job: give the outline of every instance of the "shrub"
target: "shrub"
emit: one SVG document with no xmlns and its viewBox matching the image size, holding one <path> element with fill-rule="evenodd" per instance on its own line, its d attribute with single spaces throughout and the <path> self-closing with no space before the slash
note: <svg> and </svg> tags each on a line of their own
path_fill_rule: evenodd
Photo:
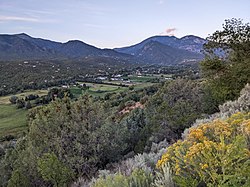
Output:
<svg viewBox="0 0 250 187">
<path fill-rule="evenodd" d="M 130 176 L 126 176 L 119 173 L 115 174 L 111 174 L 107 176 L 105 177 L 107 178 L 100 178 L 95 181 L 92 186 L 93 187 L 150 187 L 153 181 L 153 176 L 150 172 L 146 172 L 143 170 L 138 169 L 138 170 L 133 171 L 131 175 Z"/>
<path fill-rule="evenodd" d="M 122 187 L 129 187 L 128 184 L 128 179 L 124 176 L 121 174 L 116 174 L 114 175 L 110 175 L 105 178 L 101 178 L 96 181 L 92 186 L 93 187 L 119 187 L 117 186 Z"/>
<path fill-rule="evenodd" d="M 111 170 L 99 170 L 98 173 L 98 177 L 92 179 L 92 182 L 87 181 L 82 178 L 81 177 L 77 179 L 77 181 L 73 183 L 72 187 L 86 187 L 91 185 L 91 182 L 93 186 L 97 181 L 99 181 L 108 178 L 114 178 L 114 175 L 116 175 L 120 174 L 124 176 L 130 176 L 131 180 L 135 180 L 130 184 L 134 184 L 141 180 L 137 178 L 141 178 L 140 175 L 144 175 L 150 177 L 145 179 L 149 180 L 152 176 L 149 173 L 154 174 L 155 166 L 157 162 L 165 151 L 165 149 L 168 145 L 169 144 L 165 140 L 157 144 L 153 143 L 151 150 L 151 152 L 149 153 L 138 154 L 131 158 L 129 158 L 125 160 L 118 163 L 114 163 L 110 165 Z M 152 184 L 153 186 L 153 181 Z"/>
<path fill-rule="evenodd" d="M 154 184 L 155 187 L 174 187 L 175 185 L 172 178 L 172 173 L 170 168 L 169 165 L 165 164 L 162 168 L 162 172 L 157 172 L 156 175 L 155 179 Z"/>
<path fill-rule="evenodd" d="M 220 111 L 219 112 L 209 116 L 209 117 L 202 119 L 197 119 L 195 123 L 191 126 L 193 127 L 196 127 L 202 124 L 206 123 L 211 122 L 216 119 L 225 119 L 238 112 L 250 112 L 250 86 L 248 83 L 243 90 L 242 88 L 242 90 L 240 94 L 240 96 L 237 100 L 233 101 L 229 101 L 220 106 L 219 107 Z M 184 138 L 188 135 L 189 129 L 186 129 L 182 135 L 183 139 Z"/>
<path fill-rule="evenodd" d="M 66 166 L 73 172 L 75 177 L 85 177 L 85 179 L 89 179 L 93 177 L 99 169 L 103 168 L 110 163 L 117 162 L 124 155 L 128 153 L 127 143 L 128 135 L 127 127 L 113 121 L 109 108 L 105 109 L 101 102 L 94 102 L 93 99 L 87 96 L 85 96 L 75 102 L 71 101 L 67 98 L 61 100 L 57 100 L 46 106 L 34 108 L 29 115 L 29 132 L 27 133 L 25 146 L 17 142 L 12 152 L 13 157 L 6 161 L 6 166 L 4 169 L 0 163 L 0 176 L 5 176 L 3 184 L 10 179 L 12 171 L 18 169 L 21 173 L 25 173 L 31 184 L 35 186 L 59 185 L 68 183 L 68 177 L 64 171 Z M 49 153 L 54 153 L 44 158 L 42 155 Z M 23 147 L 18 150 L 17 147 Z"/>
<path fill-rule="evenodd" d="M 165 149 L 168 145 L 166 141 L 166 139 L 158 144 L 156 144 L 154 143 L 151 148 L 151 152 L 147 153 L 138 154 L 131 158 L 129 158 L 125 160 L 113 165 L 114 171 L 117 172 L 119 172 L 118 171 L 124 175 L 131 175 L 132 172 L 138 169 L 141 169 L 147 172 L 153 172 L 155 168 L 155 166 L 157 162 L 165 151 Z M 163 145 L 164 147 L 164 148 L 162 147 Z"/>
<path fill-rule="evenodd" d="M 31 103 L 29 102 L 31 101 L 27 101 L 25 104 L 25 109 L 31 109 L 32 107 Z"/>
<path fill-rule="evenodd" d="M 81 177 L 80 177 L 76 180 L 78 181 L 75 181 L 72 185 L 71 183 L 70 187 L 89 187 L 90 185 L 89 186 L 89 181 Z"/>
<path fill-rule="evenodd" d="M 166 138 L 168 142 L 173 142 L 180 138 L 181 134 L 184 130 L 192 125 L 197 118 L 201 116 L 202 110 L 202 97 L 203 93 L 201 85 L 198 81 L 189 81 L 182 79 L 178 79 L 168 84 L 167 83 L 152 97 L 149 100 L 146 104 L 146 108 L 145 110 L 147 123 L 152 135 L 153 142 L 157 142 L 161 141 Z"/>
<path fill-rule="evenodd" d="M 18 97 L 16 96 L 11 96 L 9 100 L 11 103 L 12 104 L 16 104 L 16 102 L 18 99 Z"/>
<path fill-rule="evenodd" d="M 151 172 L 147 172 L 143 170 L 139 169 L 138 169 L 134 171 L 133 171 L 132 175 L 128 177 L 128 179 L 129 187 L 150 187 L 154 179 L 153 174 L 152 176 Z"/>
<path fill-rule="evenodd" d="M 42 157 L 38 159 L 38 170 L 39 172 L 42 176 L 45 181 L 47 181 L 52 182 L 55 187 L 58 187 L 67 186 L 67 185 L 72 178 L 73 174 L 73 172 L 67 166 L 58 160 L 57 156 L 53 153 L 47 153 L 42 156 Z"/>
<path fill-rule="evenodd" d="M 250 136 L 250 113 L 238 113 L 225 120 L 216 120 L 210 123 L 200 125 L 195 128 L 191 128 L 188 135 L 185 140 L 181 141 L 180 140 L 176 143 L 168 148 L 167 151 L 157 163 L 157 167 L 160 168 L 167 164 L 169 164 L 173 172 L 175 182 L 180 186 L 195 186 L 204 182 L 208 186 L 250 186 L 249 172 L 250 168 L 250 152 L 249 150 L 250 144 L 249 140 Z"/>
<path fill-rule="evenodd" d="M 25 101 L 26 101 L 34 100 L 40 97 L 37 95 L 31 94 L 25 97 Z"/>
<path fill-rule="evenodd" d="M 27 187 L 31 186 L 27 177 L 18 170 L 16 170 L 12 172 L 12 174 L 11 178 L 8 183 L 8 186 L 6 187 L 12 187 L 23 186 Z"/>
<path fill-rule="evenodd" d="M 16 102 L 16 107 L 19 109 L 25 107 L 25 101 L 22 99 L 17 99 Z"/>
</svg>

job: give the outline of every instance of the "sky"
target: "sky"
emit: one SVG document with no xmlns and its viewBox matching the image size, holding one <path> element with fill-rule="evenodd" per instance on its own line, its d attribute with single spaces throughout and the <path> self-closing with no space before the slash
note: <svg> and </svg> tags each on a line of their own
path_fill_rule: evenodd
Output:
<svg viewBox="0 0 250 187">
<path fill-rule="evenodd" d="M 60 42 L 64 42 L 77 39 L 89 44 L 102 48 L 109 48 L 129 46 L 139 42 L 149 37 L 157 35 L 173 35 L 180 38 L 186 35 L 195 35 L 205 38 L 217 30 L 221 30 L 225 19 L 236 18 L 241 18 L 245 23 L 250 21 L 250 0 L 122 0 L 27 0 L 0 0 L 0 34 L 7 34 L 26 33 L 33 37 L 43 38 Z"/>
</svg>

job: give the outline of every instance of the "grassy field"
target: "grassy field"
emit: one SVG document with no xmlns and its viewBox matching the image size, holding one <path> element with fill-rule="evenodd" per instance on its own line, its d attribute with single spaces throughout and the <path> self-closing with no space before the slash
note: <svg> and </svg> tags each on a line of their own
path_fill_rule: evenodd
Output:
<svg viewBox="0 0 250 187">
<path fill-rule="evenodd" d="M 27 122 L 26 118 L 27 110 L 21 109 L 16 109 L 16 107 L 11 105 L 5 105 L 1 104 L 0 107 L 0 138 L 7 135 L 12 135 L 17 136 L 27 130 Z"/>
<path fill-rule="evenodd" d="M 26 116 L 28 112 L 27 110 L 23 109 L 17 109 L 15 105 L 10 105 L 9 98 L 13 95 L 8 95 L 10 96 L 4 96 L 0 97 L 0 138 L 7 135 L 12 135 L 17 136 L 27 130 L 27 120 Z M 14 95 L 20 98 L 23 98 L 28 95 L 32 94 L 41 96 L 45 95 L 49 92 L 46 90 L 30 90 L 32 91 L 27 91 L 22 93 L 16 94 Z"/>
<path fill-rule="evenodd" d="M 105 97 L 103 96 L 107 93 L 116 93 L 125 91 L 129 90 L 129 86 L 131 86 L 133 85 L 135 90 L 138 90 L 146 87 L 151 86 L 156 83 L 151 83 L 150 81 L 154 79 L 159 78 L 164 79 L 164 77 L 160 77 L 160 75 L 156 76 L 152 75 L 141 76 L 133 75 L 128 75 L 130 76 L 122 77 L 122 78 L 131 82 L 125 82 L 121 80 L 109 81 L 104 81 L 104 84 L 93 83 L 83 82 L 78 82 L 78 84 L 86 84 L 89 88 L 85 90 L 80 89 L 82 88 L 75 87 L 71 87 L 71 93 L 76 97 L 78 97 L 83 94 L 86 93 L 90 94 L 94 96 Z M 126 85 L 127 85 L 127 87 L 123 87 L 119 85 L 119 84 Z M 110 85 L 110 83 L 115 84 L 117 84 L 118 85 Z"/>
<path fill-rule="evenodd" d="M 146 74 L 146 76 L 151 76 L 152 78 L 152 76 L 156 78 L 172 78 L 173 76 L 173 74 Z"/>
<path fill-rule="evenodd" d="M 135 84 L 134 88 L 135 90 L 139 90 L 153 85 L 156 83 L 152 83 L 148 82 L 147 83 Z"/>
<path fill-rule="evenodd" d="M 138 76 L 130 75 L 132 76 L 124 77 L 125 78 L 126 78 L 133 82 L 142 83 L 143 83 L 147 82 L 156 78 L 155 76 Z"/>
<path fill-rule="evenodd" d="M 82 89 L 81 89 L 77 87 L 72 87 L 71 86 L 70 91 L 74 96 L 75 97 L 77 98 L 83 94 L 83 93 Z"/>
<path fill-rule="evenodd" d="M 34 91 L 30 90 L 32 91 L 28 91 L 21 93 L 17 94 L 13 94 L 16 96 L 20 98 L 25 98 L 25 96 L 32 94 L 41 96 L 43 95 L 47 95 L 48 91 L 46 90 L 32 90 Z M 9 99 L 12 95 L 7 95 L 9 96 L 4 96 L 0 97 L 0 105 L 3 104 L 10 104 Z"/>
<path fill-rule="evenodd" d="M 79 82 L 79 84 L 86 84 L 89 88 L 85 90 L 80 89 L 82 88 L 75 87 L 71 87 L 70 89 L 72 94 L 76 97 L 78 97 L 83 94 L 90 94 L 94 96 L 104 97 L 105 94 L 108 93 L 120 92 L 128 90 L 128 87 L 123 87 L 114 85 L 102 84 L 91 83 L 83 82 Z"/>
</svg>

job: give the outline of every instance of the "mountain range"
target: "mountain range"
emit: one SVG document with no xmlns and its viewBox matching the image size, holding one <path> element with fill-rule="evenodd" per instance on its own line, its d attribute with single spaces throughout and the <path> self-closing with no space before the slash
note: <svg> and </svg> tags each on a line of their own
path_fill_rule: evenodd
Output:
<svg viewBox="0 0 250 187">
<path fill-rule="evenodd" d="M 101 49 L 78 40 L 73 40 L 63 43 L 48 40 L 39 38 L 34 38 L 24 33 L 11 35 L 5 34 L 0 34 L 0 61 L 32 60 L 47 60 L 58 59 L 56 60 L 71 59 L 91 58 L 93 59 L 97 58 L 99 61 L 103 58 L 108 59 L 117 63 L 145 63 L 150 64 L 173 65 L 196 62 L 200 61 L 203 57 L 202 51 L 203 45 L 206 41 L 206 40 L 196 36 L 192 36 L 192 35 L 179 38 L 172 36 L 157 36 L 151 37 L 137 44 L 127 47 L 111 49 Z"/>
</svg>

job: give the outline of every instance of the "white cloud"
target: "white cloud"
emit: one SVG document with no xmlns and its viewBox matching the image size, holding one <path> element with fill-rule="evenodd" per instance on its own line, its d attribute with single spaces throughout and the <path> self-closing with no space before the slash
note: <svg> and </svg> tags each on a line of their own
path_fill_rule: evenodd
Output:
<svg viewBox="0 0 250 187">
<path fill-rule="evenodd" d="M 82 24 L 87 27 L 94 28 L 106 28 L 104 27 L 106 26 L 97 24 L 87 23 Z"/>
<path fill-rule="evenodd" d="M 158 3 L 159 4 L 164 4 L 165 2 L 165 0 L 159 0 Z"/>
<path fill-rule="evenodd" d="M 12 16 L 1 16 L 0 14 L 0 21 L 4 22 L 7 21 L 17 21 L 32 22 L 41 22 L 36 18 L 26 17 Z"/>
<path fill-rule="evenodd" d="M 57 20 L 53 19 L 43 19 L 36 17 L 37 18 L 33 17 L 31 17 L 25 16 L 27 17 L 19 16 L 12 16 L 0 15 L 0 22 L 10 22 L 14 21 L 25 22 L 42 23 L 53 23 L 58 22 Z"/>
</svg>

